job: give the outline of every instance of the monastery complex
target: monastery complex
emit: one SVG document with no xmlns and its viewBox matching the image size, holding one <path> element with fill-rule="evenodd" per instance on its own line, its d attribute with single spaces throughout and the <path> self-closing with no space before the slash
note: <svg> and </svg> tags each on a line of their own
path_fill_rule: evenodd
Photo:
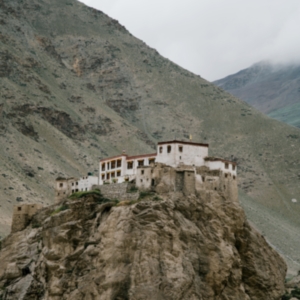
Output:
<svg viewBox="0 0 300 300">
<path fill-rule="evenodd" d="M 99 187 L 110 184 L 114 184 L 126 182 L 134 182 L 139 189 L 149 189 L 157 185 L 158 179 L 154 170 L 164 166 L 182 170 L 188 170 L 196 175 L 197 182 L 202 185 L 206 182 L 218 181 L 221 172 L 225 178 L 231 177 L 232 181 L 236 179 L 236 163 L 219 158 L 209 157 L 208 152 L 209 144 L 204 144 L 184 141 L 172 140 L 174 141 L 158 142 L 156 153 L 131 156 L 124 153 L 120 155 L 99 160 L 99 176 L 94 176 L 90 175 L 79 179 L 73 178 L 58 178 L 56 181 L 56 201 L 58 202 L 70 194 L 81 191 L 89 191 L 97 186 Z M 201 175 L 199 169 L 209 171 L 217 171 L 217 176 L 206 175 Z"/>
<path fill-rule="evenodd" d="M 99 163 L 99 172 L 98 176 L 89 175 L 79 179 L 75 178 L 57 178 L 55 189 L 55 202 L 58 203 L 74 193 L 99 189 L 102 195 L 108 199 L 123 201 L 135 201 L 139 199 L 141 191 L 150 191 L 161 195 L 174 192 L 178 192 L 187 197 L 191 195 L 197 195 L 209 201 L 212 194 L 216 193 L 227 201 L 238 201 L 238 192 L 236 176 L 237 172 L 236 163 L 222 159 L 208 156 L 208 144 L 204 144 L 174 140 L 173 141 L 161 142 L 157 144 L 157 152 L 155 153 L 133 156 L 129 156 L 124 153 L 118 156 L 101 159 Z M 12 232 L 23 230 L 28 225 L 36 211 L 42 208 L 37 204 L 22 204 L 14 207 L 12 227 Z"/>
</svg>

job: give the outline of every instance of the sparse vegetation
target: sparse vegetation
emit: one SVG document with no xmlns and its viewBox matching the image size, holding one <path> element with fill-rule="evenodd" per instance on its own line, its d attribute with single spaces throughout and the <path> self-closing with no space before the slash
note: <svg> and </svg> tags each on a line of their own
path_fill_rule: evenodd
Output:
<svg viewBox="0 0 300 300">
<path fill-rule="evenodd" d="M 69 209 L 69 206 L 65 204 L 63 205 L 62 205 L 56 208 L 51 214 L 51 216 L 52 216 L 62 211 Z"/>
<path fill-rule="evenodd" d="M 153 196 L 154 193 L 150 191 L 141 191 L 140 193 L 139 200 L 141 200 L 149 196 Z"/>
</svg>

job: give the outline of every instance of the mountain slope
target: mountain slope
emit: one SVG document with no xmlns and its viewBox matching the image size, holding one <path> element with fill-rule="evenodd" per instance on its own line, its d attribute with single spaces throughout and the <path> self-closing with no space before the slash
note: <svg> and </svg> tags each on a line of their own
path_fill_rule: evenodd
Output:
<svg viewBox="0 0 300 300">
<path fill-rule="evenodd" d="M 277 220 L 298 230 L 300 206 L 291 202 L 291 198 L 297 198 L 300 193 L 299 179 L 300 175 L 299 149 L 300 145 L 300 131 L 268 117 L 203 79 L 177 66 L 134 37 L 121 25 L 104 14 L 73 0 L 0 0 L 0 108 L 0 180 L 1 196 L 0 209 L 1 234 L 7 233 L 9 229 L 12 207 L 17 201 L 42 202 L 49 205 L 54 197 L 53 183 L 57 176 L 77 176 L 88 171 L 97 171 L 99 158 L 120 153 L 124 149 L 131 154 L 152 152 L 157 140 L 168 140 L 174 137 L 186 139 L 191 133 L 196 141 L 210 143 L 210 154 L 234 160 L 238 162 L 239 183 L 244 199 L 251 198 L 254 204 L 260 205 Z M 295 261 L 300 258 L 298 252 L 293 252 L 285 241 L 279 240 L 277 246 L 285 253 L 293 256 Z M 272 233 L 272 226 L 258 225 L 259 229 L 269 228 L 265 234 Z M 268 222 L 268 218 L 264 215 L 262 222 Z"/>
<path fill-rule="evenodd" d="M 216 81 L 214 83 L 218 86 L 229 92 L 233 95 L 244 100 L 259 110 L 267 114 L 271 117 L 294 126 L 300 127 L 300 66 L 294 65 L 276 65 L 266 62 L 261 62 L 237 73 Z"/>
</svg>

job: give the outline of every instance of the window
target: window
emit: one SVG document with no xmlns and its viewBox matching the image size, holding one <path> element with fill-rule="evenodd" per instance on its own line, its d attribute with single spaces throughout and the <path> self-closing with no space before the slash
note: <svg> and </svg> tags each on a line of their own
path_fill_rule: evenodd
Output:
<svg viewBox="0 0 300 300">
<path fill-rule="evenodd" d="M 141 170 L 141 174 L 144 175 L 144 170 Z"/>
<path fill-rule="evenodd" d="M 105 180 L 105 174 L 102 174 L 101 178 L 103 179 L 101 180 Z"/>
<path fill-rule="evenodd" d="M 102 168 L 101 166 L 102 171 L 105 171 L 105 163 L 102 163 Z"/>
<path fill-rule="evenodd" d="M 87 188 L 85 188 L 85 191 L 87 191 Z"/>
<path fill-rule="evenodd" d="M 18 207 L 18 211 L 21 211 L 21 207 Z"/>
<path fill-rule="evenodd" d="M 179 152 L 183 152 L 183 146 L 179 146 Z"/>
<path fill-rule="evenodd" d="M 151 158 L 150 160 L 149 158 L 149 164 L 154 164 L 155 162 L 155 158 Z"/>
<path fill-rule="evenodd" d="M 77 189 L 74 191 L 78 192 L 80 190 Z"/>
<path fill-rule="evenodd" d="M 110 173 L 107 173 L 106 175 L 106 179 L 109 180 L 110 178 Z"/>
<path fill-rule="evenodd" d="M 237 177 L 233 175 L 233 179 L 235 180 L 236 178 Z"/>
<path fill-rule="evenodd" d="M 159 147 L 159 153 L 163 153 L 163 147 L 161 147 L 163 146 Z"/>
<path fill-rule="evenodd" d="M 122 160 L 117 160 L 117 168 L 121 167 L 122 165 Z"/>
<path fill-rule="evenodd" d="M 61 183 L 60 182 L 59 187 L 63 187 L 63 183 Z"/>
<path fill-rule="evenodd" d="M 140 182 L 143 182 L 143 179 L 140 179 Z"/>
<path fill-rule="evenodd" d="M 205 178 L 206 177 L 202 176 L 202 181 L 205 182 Z"/>
<path fill-rule="evenodd" d="M 117 171 L 117 177 L 120 177 L 121 175 L 121 171 Z"/>
<path fill-rule="evenodd" d="M 155 185 L 155 181 L 156 180 L 152 179 L 151 184 L 153 187 Z"/>
<path fill-rule="evenodd" d="M 76 192 L 74 191 L 76 190 L 72 189 L 72 193 Z"/>
<path fill-rule="evenodd" d="M 59 193 L 56 195 L 59 196 L 61 194 Z"/>
<path fill-rule="evenodd" d="M 72 182 L 72 186 L 74 186 L 74 182 Z"/>
<path fill-rule="evenodd" d="M 169 144 L 167 147 L 167 153 L 171 153 L 171 150 L 172 148 Z"/>
<path fill-rule="evenodd" d="M 110 168 L 110 164 L 111 163 L 107 162 L 107 170 L 111 169 Z"/>
<path fill-rule="evenodd" d="M 114 169 L 116 166 L 116 161 L 111 161 L 111 169 Z"/>
<path fill-rule="evenodd" d="M 232 164 L 232 170 L 235 170 L 236 168 L 235 164 Z"/>
<path fill-rule="evenodd" d="M 133 161 L 129 161 L 131 162 L 127 162 L 127 169 L 133 169 Z"/>
<path fill-rule="evenodd" d="M 76 185 L 78 185 L 78 182 L 76 182 Z"/>
<path fill-rule="evenodd" d="M 179 159 L 181 160 L 182 157 L 180 155 Z"/>
<path fill-rule="evenodd" d="M 115 178 L 115 172 L 112 172 L 111 174 L 111 178 Z"/>
<path fill-rule="evenodd" d="M 139 160 L 138 162 L 138 166 L 144 166 L 144 160 Z"/>
<path fill-rule="evenodd" d="M 227 163 L 225 163 L 225 169 L 228 169 L 229 168 L 229 164 Z"/>
<path fill-rule="evenodd" d="M 225 172 L 225 178 L 229 177 L 228 176 L 227 172 L 226 174 Z"/>
</svg>

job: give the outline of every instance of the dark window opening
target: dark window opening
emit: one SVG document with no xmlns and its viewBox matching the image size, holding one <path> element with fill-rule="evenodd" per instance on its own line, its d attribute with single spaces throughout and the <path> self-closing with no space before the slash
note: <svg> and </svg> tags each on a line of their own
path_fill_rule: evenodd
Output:
<svg viewBox="0 0 300 300">
<path fill-rule="evenodd" d="M 153 158 L 154 159 L 149 159 L 149 164 L 154 164 L 155 163 L 155 159 Z"/>
<path fill-rule="evenodd" d="M 159 153 L 163 153 L 163 147 L 160 147 L 159 149 Z"/>
<path fill-rule="evenodd" d="M 72 192 L 73 193 L 76 191 L 73 189 Z"/>
<path fill-rule="evenodd" d="M 120 177 L 121 175 L 121 171 L 117 171 L 117 177 Z"/>
<path fill-rule="evenodd" d="M 105 174 L 102 174 L 102 180 L 105 180 Z"/>
<path fill-rule="evenodd" d="M 141 174 L 144 175 L 144 170 L 141 170 Z"/>
<path fill-rule="evenodd" d="M 139 160 L 138 162 L 138 166 L 144 166 L 144 160 Z"/>
<path fill-rule="evenodd" d="M 72 182 L 72 186 L 74 186 L 74 182 Z"/>
<path fill-rule="evenodd" d="M 155 181 L 156 180 L 152 179 L 151 184 L 153 187 L 155 185 Z"/>
<path fill-rule="evenodd" d="M 102 171 L 105 171 L 105 163 L 102 163 L 102 168 L 101 166 Z"/>
<path fill-rule="evenodd" d="M 215 190 L 217 190 L 216 186 L 214 189 Z"/>
<path fill-rule="evenodd" d="M 108 181 L 110 178 L 110 173 L 107 173 L 106 177 Z"/>
<path fill-rule="evenodd" d="M 183 146 L 179 146 L 179 152 L 183 152 Z"/>
<path fill-rule="evenodd" d="M 228 169 L 229 168 L 229 164 L 227 163 L 225 163 L 225 169 Z"/>
<path fill-rule="evenodd" d="M 18 211 L 21 211 L 21 207 L 18 207 Z M 58 193 L 58 195 L 59 195 L 59 194 Z"/>
<path fill-rule="evenodd" d="M 116 161 L 111 161 L 111 169 L 114 169 L 116 166 Z"/>
<path fill-rule="evenodd" d="M 167 147 L 167 153 L 171 153 L 172 148 L 169 144 Z"/>
<path fill-rule="evenodd" d="M 129 161 L 131 162 L 127 162 L 127 169 L 133 169 L 133 161 Z"/>
<path fill-rule="evenodd" d="M 236 167 L 233 163 L 232 168 L 233 171 L 234 169 L 235 171 Z"/>
<path fill-rule="evenodd" d="M 179 159 L 181 160 L 182 157 L 180 155 Z"/>
<path fill-rule="evenodd" d="M 205 178 L 206 177 L 202 176 L 202 181 L 205 182 Z"/>
<path fill-rule="evenodd" d="M 59 187 L 63 187 L 63 183 L 61 183 L 60 182 Z"/>
<path fill-rule="evenodd" d="M 236 178 L 237 177 L 233 175 L 233 179 L 235 180 Z"/>
<path fill-rule="evenodd" d="M 85 191 L 87 191 L 87 188 L 85 188 Z"/>
<path fill-rule="evenodd" d="M 143 179 L 140 179 L 140 182 L 143 182 Z"/>
<path fill-rule="evenodd" d="M 117 160 L 117 168 L 121 167 L 122 165 L 122 160 Z"/>
<path fill-rule="evenodd" d="M 78 185 L 78 182 L 76 182 L 76 185 Z"/>
<path fill-rule="evenodd" d="M 78 192 L 80 190 L 77 189 L 74 191 Z"/>
<path fill-rule="evenodd" d="M 227 172 L 226 174 L 225 172 L 225 178 L 229 177 L 228 176 Z"/>
<path fill-rule="evenodd" d="M 115 178 L 115 172 L 114 172 L 112 173 L 111 174 L 111 178 Z"/>
</svg>

